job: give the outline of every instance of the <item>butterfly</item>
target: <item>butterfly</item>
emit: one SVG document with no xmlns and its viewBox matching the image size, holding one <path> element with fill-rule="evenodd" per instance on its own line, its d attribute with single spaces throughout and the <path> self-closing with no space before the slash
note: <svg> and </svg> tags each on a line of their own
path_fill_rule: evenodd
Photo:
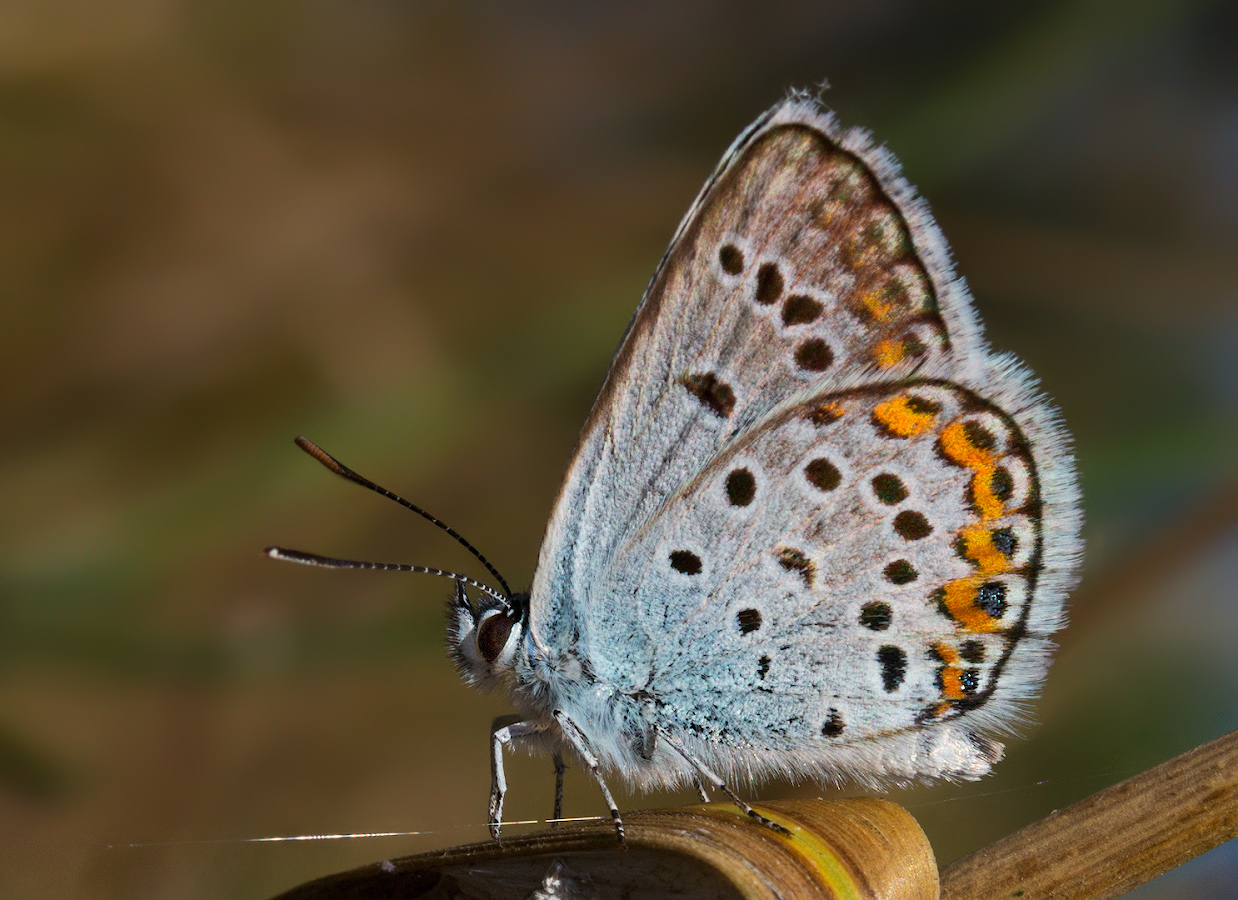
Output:
<svg viewBox="0 0 1238 900">
<path fill-rule="evenodd" d="M 550 519 L 530 592 L 517 594 L 473 546 L 429 514 L 353 472 L 308 441 L 298 441 L 330 469 L 394 499 L 447 530 L 482 562 L 501 587 L 427 567 L 353 562 L 271 547 L 270 555 L 302 563 L 428 571 L 455 579 L 448 626 L 450 651 L 466 679 L 481 688 L 506 687 L 517 714 L 496 720 L 491 732 L 491 830 L 498 837 L 505 795 L 504 749 L 518 743 L 549 749 L 557 765 L 555 816 L 559 817 L 565 751 L 596 779 L 622 842 L 624 824 L 606 782 L 612 772 L 641 790 L 695 785 L 705 799 L 713 789 L 773 828 L 735 789 L 773 776 L 878 786 L 930 779 L 975 779 L 989 772 L 1004 750 L 995 738 L 1021 722 L 1043 679 L 1081 557 L 1080 500 L 1068 435 L 1058 415 L 1016 358 L 988 350 L 964 283 L 954 273 L 947 243 L 891 154 L 858 129 L 843 130 L 816 99 L 795 92 L 762 116 L 736 139 L 684 218 L 636 311 L 586 423 Z"/>
</svg>

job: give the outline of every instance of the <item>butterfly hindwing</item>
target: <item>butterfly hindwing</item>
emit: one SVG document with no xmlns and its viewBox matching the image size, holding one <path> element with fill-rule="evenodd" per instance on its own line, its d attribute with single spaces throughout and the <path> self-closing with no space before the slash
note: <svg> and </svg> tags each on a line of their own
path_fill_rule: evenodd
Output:
<svg viewBox="0 0 1238 900">
<path fill-rule="evenodd" d="M 912 380 L 893 385 L 822 394 L 778 414 L 727 449 L 612 561 L 606 598 L 595 605 L 585 631 L 599 642 L 591 656 L 603 681 L 646 692 L 668 711 L 665 724 L 703 742 L 701 754 L 750 756 L 799 754 L 802 771 L 827 770 L 872 779 L 865 767 L 873 743 L 979 713 L 988 724 L 1011 715 L 1025 685 L 1044 666 L 1049 636 L 1059 625 L 1060 598 L 1039 590 L 1045 546 L 1042 480 L 1024 430 L 1014 418 L 966 387 L 939 380 Z M 974 774 L 985 748 L 951 758 L 954 768 L 907 753 L 901 770 L 887 766 L 883 775 Z M 618 634 L 638 635 L 618 656 L 606 649 Z M 1004 675 L 1012 664 L 1020 669 L 1011 687 Z"/>
</svg>

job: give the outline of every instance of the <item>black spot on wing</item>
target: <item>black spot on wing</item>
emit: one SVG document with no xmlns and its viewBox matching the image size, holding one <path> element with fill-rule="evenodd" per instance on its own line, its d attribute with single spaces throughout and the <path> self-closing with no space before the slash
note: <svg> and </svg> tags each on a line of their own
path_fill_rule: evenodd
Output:
<svg viewBox="0 0 1238 900">
<path fill-rule="evenodd" d="M 1008 558 L 1013 557 L 1018 543 L 1013 531 L 1009 528 L 994 529 L 991 533 L 991 541 L 993 546 L 1000 552 Z"/>
<path fill-rule="evenodd" d="M 862 606 L 859 621 L 861 625 L 873 631 L 882 631 L 888 629 L 892 622 L 892 609 L 889 604 L 881 601 L 872 601 Z"/>
<path fill-rule="evenodd" d="M 843 733 L 845 726 L 841 715 L 838 710 L 834 708 L 830 708 L 828 712 L 827 717 L 821 728 L 821 735 L 830 738 L 837 737 Z"/>
<path fill-rule="evenodd" d="M 677 550 L 670 553 L 669 559 L 672 568 L 679 572 L 689 575 L 698 575 L 702 570 L 702 563 L 700 557 L 690 551 L 682 550 Z"/>
<path fill-rule="evenodd" d="M 736 402 L 735 393 L 729 384 L 722 381 L 712 372 L 706 373 L 693 373 L 682 376 L 679 381 L 688 391 L 693 396 L 712 412 L 721 418 L 730 417 Z"/>
<path fill-rule="evenodd" d="M 877 652 L 877 660 L 881 668 L 882 687 L 887 692 L 893 692 L 901 685 L 905 678 L 907 665 L 907 658 L 905 652 L 899 647 L 892 645 L 882 645 Z"/>
<path fill-rule="evenodd" d="M 782 320 L 785 326 L 792 326 L 811 323 L 819 318 L 824 309 L 823 303 L 813 298 L 805 295 L 791 295 L 785 301 L 782 312 Z"/>
<path fill-rule="evenodd" d="M 725 483 L 725 489 L 729 501 L 733 506 L 746 507 L 751 503 L 755 496 L 756 484 L 755 479 L 750 470 L 746 468 L 737 468 L 730 472 Z"/>
<path fill-rule="evenodd" d="M 822 458 L 818 458 L 810 461 L 804 468 L 804 472 L 809 482 L 815 487 L 823 491 L 830 491 L 838 487 L 841 480 L 841 473 L 830 461 Z"/>
<path fill-rule="evenodd" d="M 886 579 L 892 583 L 898 585 L 906 584 L 916 580 L 919 574 L 908 560 L 902 559 L 889 563 L 885 568 L 883 573 Z"/>
<path fill-rule="evenodd" d="M 737 626 L 742 634 L 748 634 L 758 630 L 761 627 L 762 619 L 760 612 L 755 609 L 743 609 L 738 612 L 736 616 Z"/>
<path fill-rule="evenodd" d="M 785 569 L 789 571 L 797 571 L 807 587 L 812 587 L 815 570 L 815 566 L 801 551 L 791 548 L 781 548 L 778 553 L 778 562 Z"/>
<path fill-rule="evenodd" d="M 993 434 L 981 424 L 973 420 L 969 420 L 963 423 L 963 432 L 968 441 L 974 448 L 985 451 L 991 451 L 996 447 L 997 441 Z"/>
<path fill-rule="evenodd" d="M 833 352 L 822 339 L 813 338 L 802 342 L 795 350 L 795 362 L 800 368 L 810 371 L 817 372 L 824 371 L 833 361 Z"/>
<path fill-rule="evenodd" d="M 897 476 L 890 473 L 883 473 L 874 477 L 871 482 L 874 493 L 879 501 L 887 505 L 896 505 L 906 499 L 908 495 L 908 491 L 902 480 Z"/>
<path fill-rule="evenodd" d="M 993 581 L 982 584 L 979 588 L 976 595 L 976 606 L 993 619 L 999 619 L 1003 617 L 1008 607 L 1006 586 L 1001 582 Z"/>
<path fill-rule="evenodd" d="M 895 517 L 893 525 L 895 531 L 899 536 L 908 541 L 918 540 L 928 536 L 932 531 L 932 527 L 923 514 L 917 511 L 905 510 Z"/>
<path fill-rule="evenodd" d="M 964 661 L 975 664 L 979 664 L 984 662 L 986 655 L 984 644 L 977 640 L 970 640 L 963 643 L 960 648 L 960 655 Z"/>
<path fill-rule="evenodd" d="M 755 299 L 757 303 L 766 306 L 774 304 L 782 294 L 783 288 L 783 278 L 776 264 L 766 262 L 758 268 Z"/>
<path fill-rule="evenodd" d="M 971 696 L 976 693 L 980 685 L 980 670 L 976 668 L 968 668 L 964 669 L 960 677 L 960 687 L 964 694 Z"/>
</svg>

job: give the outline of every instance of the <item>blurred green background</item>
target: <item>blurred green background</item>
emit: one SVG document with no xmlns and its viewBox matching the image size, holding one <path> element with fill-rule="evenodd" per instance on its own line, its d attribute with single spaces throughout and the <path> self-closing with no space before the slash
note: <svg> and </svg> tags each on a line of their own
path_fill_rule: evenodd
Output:
<svg viewBox="0 0 1238 900">
<path fill-rule="evenodd" d="M 291 445 L 298 433 L 454 524 L 519 585 L 528 585 L 546 518 L 576 436 L 626 322 L 679 219 L 731 138 L 790 87 L 832 82 L 826 102 L 891 146 L 938 214 L 996 348 L 1016 351 L 1040 374 L 1076 436 L 1087 510 L 1088 566 L 1037 719 L 995 776 L 977 784 L 892 793 L 922 820 L 944 862 L 1110 783 L 1238 726 L 1238 465 L 1238 6 L 1220 2 L 517 3 L 368 0 L 11 0 L 0 9 L 0 429 L 0 892 L 3 896 L 256 898 L 345 866 L 485 837 L 488 723 L 506 704 L 463 687 L 442 652 L 445 584 L 430 578 L 301 569 L 268 561 L 258 551 L 273 542 L 327 553 L 478 569 L 450 540 L 407 513 L 330 475 Z M 1140 891 L 1139 897 L 1234 897 L 1238 848 L 1226 846 Z M 521 819 L 550 813 L 550 763 L 514 756 L 509 815 Z M 286 834 L 426 830 L 424 837 L 273 845 L 212 840 Z M 601 813 L 594 787 L 569 772 L 567 814 Z M 687 801 L 688 796 L 623 797 L 624 807 Z M 818 793 L 814 786 L 769 785 L 763 797 Z"/>
</svg>

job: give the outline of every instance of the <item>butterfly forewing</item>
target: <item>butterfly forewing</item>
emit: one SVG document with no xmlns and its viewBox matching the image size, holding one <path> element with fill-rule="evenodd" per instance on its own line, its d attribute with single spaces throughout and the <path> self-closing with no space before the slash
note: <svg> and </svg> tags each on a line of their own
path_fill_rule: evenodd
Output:
<svg viewBox="0 0 1238 900">
<path fill-rule="evenodd" d="M 694 476 L 722 446 L 790 397 L 828 385 L 903 374 L 931 363 L 942 372 L 975 341 L 971 315 L 953 279 L 937 231 L 887 157 L 869 148 L 863 132 L 841 132 L 828 115 L 806 101 L 788 101 L 737 142 L 690 212 L 659 269 L 623 343 L 585 430 L 544 545 L 535 594 L 546 600 L 535 613 L 545 629 L 564 625 L 560 600 L 572 583 L 589 584 L 602 562 L 676 490 Z"/>
</svg>

